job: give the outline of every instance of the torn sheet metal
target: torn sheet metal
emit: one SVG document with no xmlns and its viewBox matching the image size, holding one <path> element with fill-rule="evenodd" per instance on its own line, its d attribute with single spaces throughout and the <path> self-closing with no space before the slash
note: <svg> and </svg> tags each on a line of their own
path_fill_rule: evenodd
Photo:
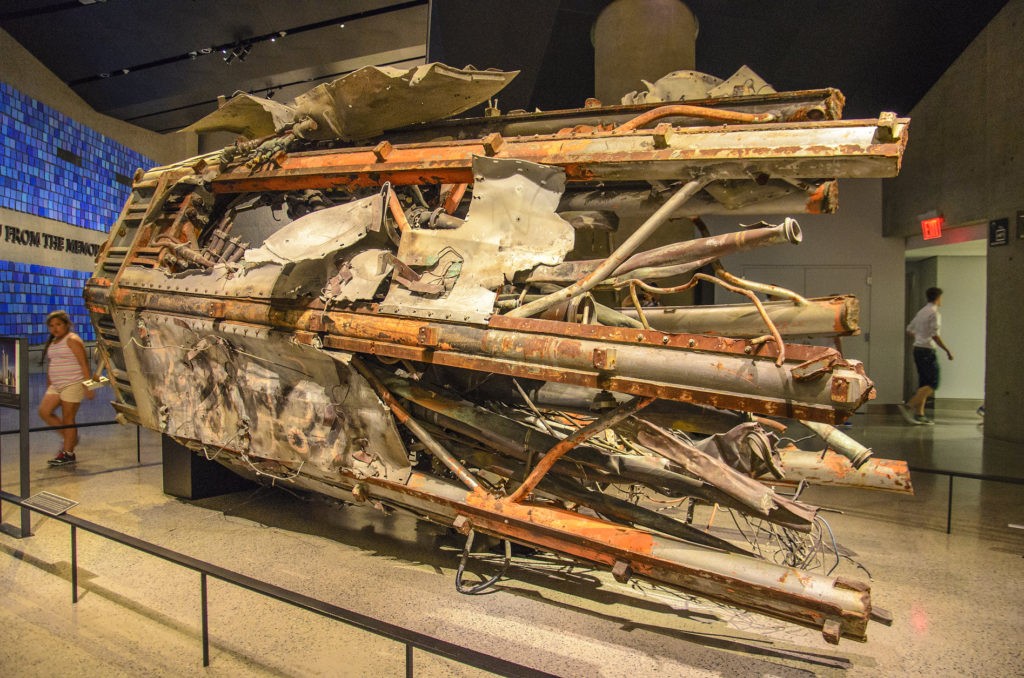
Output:
<svg viewBox="0 0 1024 678">
<path fill-rule="evenodd" d="M 387 130 L 455 115 L 486 101 L 506 86 L 519 73 L 494 70 L 479 71 L 471 68 L 453 68 L 437 62 L 404 70 L 392 67 L 366 66 L 333 81 L 319 85 L 286 104 L 242 93 L 236 95 L 217 110 L 182 130 L 199 133 L 229 131 L 253 138 L 271 135 L 307 116 L 317 122 L 316 129 L 303 133 L 306 139 L 365 139 Z"/>
<path fill-rule="evenodd" d="M 136 401 L 144 425 L 176 438 L 197 441 L 211 458 L 228 447 L 255 459 L 272 460 L 292 467 L 308 465 L 331 474 L 344 467 L 360 474 L 403 480 L 410 472 L 407 454 L 391 418 L 387 417 L 372 390 L 358 374 L 331 356 L 294 342 L 285 334 L 238 325 L 191 318 L 176 318 L 149 312 L 119 314 L 120 330 L 132 339 L 124 352 L 127 369 L 151 379 L 152 389 L 140 393 Z"/>
<path fill-rule="evenodd" d="M 470 68 L 454 68 L 438 63 L 430 63 L 405 70 L 389 67 L 366 66 L 331 82 L 320 85 L 296 98 L 293 105 L 299 114 L 312 117 L 319 125 L 309 138 L 354 140 L 368 138 L 387 130 L 455 115 L 486 101 L 506 86 L 519 73 L 493 70 L 480 71 Z"/>
<path fill-rule="evenodd" d="M 744 64 L 732 75 L 724 80 L 708 74 L 690 70 L 682 70 L 671 72 L 652 83 L 644 80 L 646 91 L 635 91 L 622 96 L 621 104 L 636 104 L 654 102 L 687 101 L 726 97 L 737 97 L 775 93 L 775 89 Z"/>
<path fill-rule="evenodd" d="M 297 111 L 291 106 L 245 93 L 237 93 L 217 110 L 179 131 L 186 132 L 203 133 L 227 131 L 251 138 L 259 138 L 271 135 L 295 122 L 297 118 Z"/>
<path fill-rule="evenodd" d="M 406 266 L 432 268 L 447 254 L 456 253 L 461 263 L 459 274 L 452 288 L 439 296 L 420 293 L 395 281 L 379 310 L 384 313 L 483 323 L 492 314 L 496 291 L 519 272 L 538 265 L 560 263 L 573 246 L 575 238 L 574 228 L 555 212 L 564 188 L 564 173 L 556 168 L 520 161 L 475 156 L 473 160 L 475 184 L 472 202 L 465 222 L 455 230 L 412 229 L 402 237 L 397 256 Z"/>
<path fill-rule="evenodd" d="M 333 253 L 351 246 L 371 232 L 380 232 L 383 222 L 385 196 L 377 195 L 313 212 L 291 222 L 266 239 L 261 247 L 245 251 L 244 261 L 251 264 L 271 262 L 281 264 L 322 259 Z"/>
</svg>

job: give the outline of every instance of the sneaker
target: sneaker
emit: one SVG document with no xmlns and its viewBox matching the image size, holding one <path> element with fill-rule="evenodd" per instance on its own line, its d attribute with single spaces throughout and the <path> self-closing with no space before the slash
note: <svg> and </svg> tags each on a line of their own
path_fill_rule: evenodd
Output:
<svg viewBox="0 0 1024 678">
<path fill-rule="evenodd" d="M 61 450 L 54 458 L 48 461 L 49 466 L 59 466 L 70 465 L 76 463 L 76 457 L 74 453 L 68 453 L 63 450 Z"/>
<path fill-rule="evenodd" d="M 897 405 L 899 412 L 906 422 L 912 425 L 920 425 L 925 422 L 918 421 L 918 415 L 913 414 L 909 408 L 903 402 Z"/>
<path fill-rule="evenodd" d="M 933 420 L 924 415 L 916 415 L 914 418 L 916 424 L 923 425 L 934 425 L 935 423 Z"/>
</svg>

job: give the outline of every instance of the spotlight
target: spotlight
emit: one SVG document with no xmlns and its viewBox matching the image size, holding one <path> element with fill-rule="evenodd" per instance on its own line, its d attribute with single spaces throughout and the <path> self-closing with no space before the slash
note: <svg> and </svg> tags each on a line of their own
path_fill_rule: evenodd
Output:
<svg viewBox="0 0 1024 678">
<path fill-rule="evenodd" d="M 345 24 L 343 23 L 342 23 L 338 26 L 341 28 L 345 28 Z"/>
</svg>

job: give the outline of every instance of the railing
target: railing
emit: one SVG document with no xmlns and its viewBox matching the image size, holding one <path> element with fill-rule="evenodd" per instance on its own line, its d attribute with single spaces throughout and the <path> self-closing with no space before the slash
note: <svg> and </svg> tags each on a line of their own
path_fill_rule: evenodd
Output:
<svg viewBox="0 0 1024 678">
<path fill-rule="evenodd" d="M 403 644 L 405 648 L 406 677 L 414 676 L 414 648 L 499 675 L 510 676 L 551 677 L 555 675 L 459 645 L 322 601 L 177 552 L 77 517 L 65 514 L 53 516 L 26 504 L 14 494 L 0 491 L 0 500 L 46 515 L 70 526 L 72 604 L 78 603 L 77 529 L 83 530 L 200 573 L 201 622 L 203 666 L 210 666 L 207 577 L 213 578 L 350 625 Z"/>
<path fill-rule="evenodd" d="M 957 477 L 1012 484 L 1024 485 L 1024 478 L 998 475 L 992 474 L 984 474 L 910 466 L 909 471 L 913 473 L 926 473 L 940 475 L 945 475 L 949 477 L 946 533 L 951 535 L 951 522 L 953 498 L 953 483 L 954 477 Z"/>
<path fill-rule="evenodd" d="M 114 420 L 109 421 L 91 422 L 84 422 L 66 425 L 38 427 L 28 429 L 28 433 L 56 431 L 71 428 L 82 428 L 112 425 L 121 425 L 121 422 Z M 136 424 L 137 462 L 141 463 L 141 427 Z M 13 429 L 0 431 L 0 437 L 7 435 L 11 435 L 20 433 L 20 429 Z"/>
</svg>

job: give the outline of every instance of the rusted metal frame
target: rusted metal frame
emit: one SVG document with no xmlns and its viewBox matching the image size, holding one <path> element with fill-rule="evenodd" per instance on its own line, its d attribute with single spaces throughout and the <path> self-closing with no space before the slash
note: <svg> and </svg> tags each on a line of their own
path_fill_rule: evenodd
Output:
<svg viewBox="0 0 1024 678">
<path fill-rule="evenodd" d="M 481 137 L 488 133 L 497 132 L 505 136 L 550 134 L 568 126 L 583 125 L 617 125 L 649 110 L 662 106 L 663 101 L 639 104 L 622 104 L 603 106 L 599 109 L 581 108 L 511 114 L 489 117 L 448 119 L 418 124 L 387 132 L 392 143 L 402 143 L 445 136 L 466 135 Z M 754 113 L 773 112 L 786 121 L 836 120 L 841 118 L 846 99 L 838 89 L 821 89 L 713 98 L 689 101 L 690 105 L 706 108 L 724 108 L 732 111 Z M 674 125 L 701 124 L 701 121 L 683 117 L 673 119 Z"/>
<path fill-rule="evenodd" d="M 528 496 L 556 462 L 575 447 L 639 411 L 654 401 L 652 397 L 636 397 L 605 414 L 586 426 L 561 441 L 551 448 L 532 470 L 524 482 L 507 499 L 511 502 L 520 502 Z"/>
<path fill-rule="evenodd" d="M 711 173 L 692 180 L 686 183 L 612 253 L 592 271 L 571 285 L 541 298 L 527 303 L 522 306 L 507 313 L 506 316 L 523 318 L 535 315 L 558 303 L 569 300 L 591 290 L 609 276 L 623 263 L 680 207 L 705 186 L 717 177 Z"/>
<path fill-rule="evenodd" d="M 296 479 L 309 489 L 332 487 L 345 491 L 359 482 L 373 499 L 389 504 L 404 507 L 452 524 L 458 516 L 465 516 L 462 527 L 610 567 L 620 562 L 629 565 L 634 574 L 655 581 L 659 581 L 708 598 L 830 633 L 827 638 L 834 643 L 841 637 L 865 640 L 868 622 L 878 616 L 872 611 L 870 589 L 865 583 L 840 577 L 835 578 L 696 546 L 638 529 L 622 526 L 536 502 L 516 504 L 481 493 L 468 491 L 415 471 L 404 485 L 380 478 L 357 479 L 346 475 L 341 483 L 310 477 L 304 472 Z"/>
<path fill-rule="evenodd" d="M 673 116 L 681 116 L 711 121 L 717 121 L 729 123 L 767 123 L 774 122 L 779 119 L 775 113 L 747 113 L 683 104 L 672 104 L 661 106 L 641 114 L 632 119 L 617 126 L 611 133 L 618 135 L 626 133 L 643 127 L 657 120 Z"/>
<path fill-rule="evenodd" d="M 570 451 L 565 463 L 555 465 L 544 480 L 560 476 L 583 482 L 603 482 L 615 484 L 639 484 L 670 497 L 696 496 L 711 502 L 717 501 L 730 502 L 730 498 L 699 480 L 668 468 L 669 463 L 653 456 L 616 455 L 582 443 Z M 559 442 L 557 437 L 535 435 L 537 431 L 515 420 L 505 420 L 499 415 L 487 413 L 482 416 L 470 405 L 432 397 L 424 398 L 422 394 L 404 393 L 392 385 L 392 390 L 403 396 L 421 419 L 473 441 L 510 459 L 528 465 L 534 456 L 545 452 Z"/>
<path fill-rule="evenodd" d="M 660 513 L 605 493 L 586 489 L 578 483 L 548 474 L 540 482 L 537 489 L 552 496 L 563 498 L 587 507 L 602 515 L 625 523 L 657 531 L 685 541 L 749 557 L 756 557 L 754 554 L 727 541 Z M 481 468 L 486 468 L 497 475 L 522 482 L 528 470 L 521 462 L 491 453 L 474 450 L 465 454 L 473 457 Z"/>
<path fill-rule="evenodd" d="M 741 566 L 737 556 L 668 543 L 658 536 L 616 527 L 534 503 L 521 505 L 471 494 L 467 499 L 469 507 L 460 511 L 477 530 L 563 552 L 610 566 L 623 562 L 632 572 L 660 581 L 666 581 L 711 598 L 728 602 L 825 631 L 836 631 L 831 640 L 838 643 L 838 635 L 863 640 L 870 615 L 870 594 L 867 584 L 828 577 L 756 560 L 745 560 Z M 692 557 L 696 562 L 686 562 L 686 556 Z"/>
<path fill-rule="evenodd" d="M 822 181 L 814 190 L 798 191 L 769 200 L 762 200 L 731 208 L 724 205 L 703 193 L 697 195 L 675 216 L 684 217 L 700 214 L 750 215 L 807 213 L 814 214 L 832 213 L 836 211 L 838 200 L 838 189 L 836 180 Z M 630 216 L 644 218 L 655 211 L 664 200 L 650 190 L 617 190 L 597 189 L 567 191 L 560 202 L 558 211 L 612 211 L 621 218 Z"/>
<path fill-rule="evenodd" d="M 390 211 L 399 231 L 403 235 L 408 232 L 411 228 L 409 224 L 404 211 L 400 203 L 396 192 L 392 189 L 388 188 L 388 206 Z"/>
<path fill-rule="evenodd" d="M 894 176 L 898 170 L 907 135 L 885 143 L 866 136 L 877 128 L 876 121 L 832 121 L 823 123 L 753 125 L 734 128 L 679 128 L 666 148 L 654 148 L 651 132 L 637 131 L 615 136 L 610 134 L 569 137 L 514 137 L 506 139 L 499 155 L 563 168 L 569 181 L 673 180 L 715 170 L 722 179 L 749 179 L 752 169 L 770 176 L 807 177 L 833 176 L 882 177 Z M 280 159 L 280 166 L 252 173 L 240 167 L 211 178 L 211 190 L 215 193 L 283 191 L 305 188 L 376 187 L 390 181 L 393 185 L 419 184 L 472 183 L 472 155 L 488 155 L 482 140 L 396 145 L 386 162 L 380 162 L 370 148 L 295 153 Z M 866 138 L 857 142 L 814 137 L 849 127 Z M 742 142 L 729 136 L 742 129 Z M 785 134 L 799 132 L 800 143 Z"/>
<path fill-rule="evenodd" d="M 679 338 L 640 330 L 623 330 L 634 334 L 634 339 L 613 332 L 622 328 L 575 325 L 550 321 L 530 321 L 553 329 L 555 336 L 539 336 L 532 342 L 536 349 L 553 350 L 555 344 L 565 343 L 564 359 L 551 364 L 549 354 L 532 356 L 529 336 L 480 328 L 362 314 L 307 312 L 303 313 L 273 312 L 265 304 L 237 301 L 227 303 L 182 295 L 172 297 L 119 290 L 114 296 L 119 307 L 142 308 L 209 317 L 221 317 L 254 324 L 322 332 L 324 346 L 349 351 L 359 351 L 512 376 L 568 383 L 637 395 L 657 397 L 778 416 L 833 422 L 839 422 L 846 414 L 837 412 L 837 402 L 843 408 L 857 406 L 844 391 L 834 393 L 829 403 L 802 402 L 786 397 L 716 390 L 688 384 L 678 385 L 603 370 L 590 366 L 587 351 L 573 346 L 573 337 L 559 336 L 566 333 L 629 342 L 641 349 L 645 338 L 652 347 L 678 343 Z M 713 350 L 716 343 L 726 347 L 734 340 L 712 337 L 701 337 L 705 350 Z M 822 347 L 797 347 L 812 357 L 835 353 L 833 349 Z M 413 348 L 422 343 L 421 336 L 437 338 L 436 346 Z M 747 358 L 757 358 L 752 348 L 741 352 Z M 587 362 L 587 368 L 573 366 L 581 358 Z M 764 358 L 772 357 L 772 351 L 763 345 Z M 331 321 L 330 328 L 323 325 L 323 316 Z M 514 327 L 516 318 L 505 322 Z M 537 326 L 522 324 L 520 329 Z"/>
<path fill-rule="evenodd" d="M 399 423 L 407 427 L 426 447 L 433 454 L 472 491 L 481 489 L 480 482 L 449 452 L 401 406 L 375 374 L 356 356 L 352 356 L 349 363 L 366 379 L 373 389 L 394 415 Z"/>
<path fill-rule="evenodd" d="M 169 172 L 160 175 L 154 187 L 145 212 L 142 215 L 136 228 L 136 235 L 129 245 L 119 270 L 112 277 L 112 284 L 116 286 L 127 267 L 127 263 L 136 259 L 140 249 L 148 245 L 153 234 L 155 217 L 162 209 L 173 182 L 179 178 L 179 173 Z M 111 242 L 118 236 L 120 221 L 111 230 Z M 102 267 L 103 262 L 99 262 L 97 267 Z"/>
<path fill-rule="evenodd" d="M 460 203 L 468 188 L 469 184 L 465 183 L 453 185 L 450 190 L 445 193 L 442 208 L 444 212 L 450 215 L 454 214 Z"/>
<path fill-rule="evenodd" d="M 716 278 L 705 274 L 697 273 L 686 283 L 670 288 L 661 288 L 649 285 L 638 279 L 632 279 L 624 283 L 617 283 L 616 289 L 628 284 L 632 290 L 636 285 L 653 294 L 665 294 L 681 292 L 693 287 L 702 280 L 723 286 L 727 290 L 746 296 L 751 300 L 765 324 L 777 348 L 776 365 L 781 367 L 786 358 L 786 345 L 782 340 L 781 336 L 768 315 L 760 301 L 752 292 L 740 288 L 736 288 Z M 753 339 L 750 344 L 758 343 L 763 345 L 764 342 Z"/>
<path fill-rule="evenodd" d="M 169 295 L 149 289 L 136 289 L 122 285 L 110 293 L 109 302 L 117 308 L 145 308 L 206 317 L 215 317 L 283 328 L 306 330 L 336 336 L 373 341 L 383 347 L 397 344 L 420 349 L 417 353 L 392 357 L 416 359 L 425 352 L 453 350 L 452 341 L 461 342 L 464 334 L 468 353 L 476 353 L 485 345 L 498 345 L 506 341 L 522 342 L 522 334 L 548 335 L 553 338 L 571 338 L 638 346 L 653 346 L 770 359 L 778 357 L 777 349 L 770 345 L 759 346 L 745 339 L 685 333 L 667 333 L 651 330 L 581 324 L 532 318 L 524 319 L 493 315 L 486 327 L 383 315 L 370 312 L 330 311 L 274 308 L 267 300 L 213 298 L 186 294 Z M 787 357 L 797 363 L 830 357 L 840 358 L 835 348 L 789 343 Z"/>
</svg>

